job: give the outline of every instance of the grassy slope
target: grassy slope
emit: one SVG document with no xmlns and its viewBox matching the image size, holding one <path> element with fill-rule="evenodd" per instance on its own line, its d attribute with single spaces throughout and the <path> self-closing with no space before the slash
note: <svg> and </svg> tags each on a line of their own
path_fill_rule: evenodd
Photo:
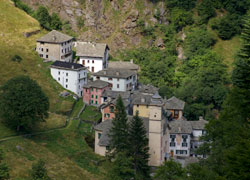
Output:
<svg viewBox="0 0 250 180">
<path fill-rule="evenodd" d="M 53 178 L 62 180 L 65 179 L 103 179 L 104 170 L 102 165 L 96 166 L 94 162 L 101 158 L 94 154 L 92 149 L 87 146 L 83 136 L 90 132 L 91 128 L 85 125 L 81 128 L 77 129 L 78 122 L 75 120 L 70 128 L 29 138 L 20 137 L 12 140 L 0 143 L 0 147 L 6 152 L 6 160 L 11 170 L 11 179 L 28 178 L 32 164 L 41 158 L 45 160 L 49 175 Z M 72 98 L 63 99 L 58 97 L 58 93 L 63 90 L 50 76 L 48 68 L 49 64 L 44 64 L 34 51 L 35 44 L 35 40 L 47 32 L 43 31 L 28 38 L 24 37 L 23 32 L 28 32 L 41 29 L 38 22 L 22 11 L 14 7 L 10 0 L 0 0 L 0 17 L 1 21 L 0 26 L 0 86 L 9 79 L 18 75 L 28 75 L 39 83 L 45 92 L 49 96 L 50 102 L 50 117 L 46 123 L 42 124 L 40 130 L 58 127 L 64 125 L 66 117 L 55 112 L 65 112 L 69 110 L 73 103 Z M 0 123 L 0 138 L 15 135 L 14 131 L 10 130 Z M 16 54 L 20 55 L 23 59 L 21 63 L 12 62 L 11 58 Z M 24 150 L 16 150 L 18 145 Z"/>
</svg>

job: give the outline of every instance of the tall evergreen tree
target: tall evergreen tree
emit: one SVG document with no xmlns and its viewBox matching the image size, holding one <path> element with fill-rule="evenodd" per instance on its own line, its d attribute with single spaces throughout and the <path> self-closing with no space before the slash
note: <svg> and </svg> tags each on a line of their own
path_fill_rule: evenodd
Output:
<svg viewBox="0 0 250 180">
<path fill-rule="evenodd" d="M 52 13 L 50 25 L 51 29 L 57 30 L 61 30 L 62 28 L 62 23 L 59 17 L 56 13 Z"/>
<path fill-rule="evenodd" d="M 39 7 L 36 12 L 35 17 L 39 22 L 42 27 L 48 30 L 50 30 L 50 28 L 51 18 L 47 9 L 47 8 L 43 6 L 39 6 Z"/>
<path fill-rule="evenodd" d="M 1 148 L 0 151 L 0 180 L 6 180 L 10 178 L 9 171 L 9 169 L 6 163 L 3 162 L 4 156 L 3 150 Z"/>
<path fill-rule="evenodd" d="M 138 115 L 138 110 L 130 123 L 129 134 L 129 147 L 128 152 L 129 150 L 129 156 L 133 157 L 132 158 L 133 166 L 137 179 L 149 179 L 150 177 L 150 167 L 148 166 L 149 154 L 148 150 L 149 152 L 147 133 L 143 121 Z"/>
<path fill-rule="evenodd" d="M 119 96 L 117 100 L 115 112 L 115 117 L 112 122 L 112 126 L 109 133 L 110 141 L 110 150 L 111 150 L 113 155 L 114 155 L 120 152 L 127 152 L 128 148 L 128 130 L 129 128 L 127 116 L 124 104 L 123 103 L 121 96 Z"/>
</svg>

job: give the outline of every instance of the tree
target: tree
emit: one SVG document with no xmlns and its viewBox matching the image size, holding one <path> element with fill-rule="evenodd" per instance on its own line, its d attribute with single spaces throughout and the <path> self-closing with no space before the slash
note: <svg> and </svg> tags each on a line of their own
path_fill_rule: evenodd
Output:
<svg viewBox="0 0 250 180">
<path fill-rule="evenodd" d="M 31 176 L 33 180 L 50 180 L 49 175 L 48 177 L 46 166 L 45 168 L 45 163 L 44 161 L 40 159 L 40 160 L 32 165 L 32 167 Z"/>
<path fill-rule="evenodd" d="M 0 116 L 5 124 L 12 128 L 16 129 L 18 132 L 21 128 L 27 131 L 31 131 L 35 124 L 35 123 L 44 121 L 44 118 L 48 117 L 49 102 L 48 98 L 44 93 L 39 85 L 35 81 L 31 79 L 27 76 L 20 76 L 12 78 L 8 81 L 1 87 L 0 92 Z"/>
<path fill-rule="evenodd" d="M 209 169 L 208 168 L 207 166 L 202 166 L 201 164 L 197 163 L 191 163 L 193 164 L 189 164 L 186 169 L 187 171 L 188 176 L 188 180 L 211 180 L 216 179 L 216 173 L 215 173 Z"/>
<path fill-rule="evenodd" d="M 128 132 L 129 126 L 127 120 L 128 122 L 127 116 L 123 102 L 121 96 L 119 96 L 117 100 L 115 113 L 115 117 L 112 122 L 112 126 L 109 133 L 110 141 L 110 150 L 115 152 L 111 153 L 111 154 L 115 154 L 114 155 L 120 152 L 127 152 L 128 148 L 128 143 L 129 145 L 128 138 Z"/>
<path fill-rule="evenodd" d="M 4 153 L 2 149 L 0 149 L 0 180 L 6 180 L 10 178 L 9 171 L 9 169 L 6 163 L 3 162 L 4 157 Z"/>
<path fill-rule="evenodd" d="M 201 15 L 201 19 L 203 23 L 207 23 L 210 18 L 216 15 L 216 13 L 212 3 L 211 4 L 211 0 L 203 0 L 197 7 L 198 13 L 200 17 Z"/>
<path fill-rule="evenodd" d="M 39 7 L 36 12 L 35 16 L 36 18 L 39 22 L 42 27 L 48 30 L 52 29 L 50 28 L 51 18 L 48 11 L 46 7 L 43 6 L 39 6 Z"/>
<path fill-rule="evenodd" d="M 133 166 L 132 162 L 132 158 L 127 156 L 127 154 L 123 152 L 118 152 L 120 153 L 116 154 L 110 171 L 108 174 L 109 179 L 118 180 L 130 180 L 135 177 L 134 171 L 132 167 Z"/>
<path fill-rule="evenodd" d="M 138 112 L 137 111 L 135 115 L 130 123 L 129 134 L 129 147 L 128 152 L 129 150 L 129 155 L 132 159 L 133 168 L 136 176 L 139 179 L 149 179 L 150 177 L 150 167 L 148 166 L 149 156 L 149 152 L 147 133 L 142 119 L 138 116 Z"/>
<path fill-rule="evenodd" d="M 156 173 L 154 177 L 155 179 L 160 180 L 182 180 L 186 179 L 185 170 L 180 166 L 182 165 L 178 163 L 173 161 L 174 160 L 169 160 L 171 161 L 165 161 L 165 163 L 159 167 L 157 168 Z"/>
<path fill-rule="evenodd" d="M 51 29 L 60 30 L 62 30 L 62 23 L 58 15 L 59 14 L 53 13 L 52 14 L 51 18 L 50 27 Z"/>
</svg>

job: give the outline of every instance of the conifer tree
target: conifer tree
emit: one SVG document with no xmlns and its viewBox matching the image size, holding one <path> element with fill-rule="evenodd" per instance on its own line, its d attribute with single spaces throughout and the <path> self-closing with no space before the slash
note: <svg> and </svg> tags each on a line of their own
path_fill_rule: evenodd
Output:
<svg viewBox="0 0 250 180">
<path fill-rule="evenodd" d="M 238 87 L 241 88 L 245 89 L 249 91 L 250 89 L 250 85 L 249 87 L 250 81 L 250 14 L 248 14 L 245 19 L 245 23 L 244 23 L 242 32 L 241 36 L 242 40 L 243 43 L 239 53 L 238 54 L 235 64 L 235 67 L 233 71 L 233 75 L 232 80 L 233 78 L 233 84 Z"/>
<path fill-rule="evenodd" d="M 119 96 L 117 100 L 115 112 L 115 117 L 112 122 L 112 126 L 109 133 L 110 141 L 110 149 L 112 152 L 111 154 L 115 155 L 116 154 L 119 152 L 127 152 L 128 148 L 128 130 L 129 128 L 127 116 L 123 102 L 121 96 Z"/>
<path fill-rule="evenodd" d="M 138 110 L 130 123 L 129 134 L 129 147 L 128 152 L 129 150 L 129 156 L 131 156 L 132 157 L 133 167 L 137 179 L 149 179 L 150 177 L 150 169 L 148 165 L 149 156 L 149 152 L 147 133 L 143 121 L 138 115 Z"/>
<path fill-rule="evenodd" d="M 50 180 L 49 175 L 48 177 L 46 166 L 45 168 L 45 163 L 44 161 L 40 159 L 38 162 L 33 164 L 32 167 L 31 175 L 33 180 Z"/>
</svg>

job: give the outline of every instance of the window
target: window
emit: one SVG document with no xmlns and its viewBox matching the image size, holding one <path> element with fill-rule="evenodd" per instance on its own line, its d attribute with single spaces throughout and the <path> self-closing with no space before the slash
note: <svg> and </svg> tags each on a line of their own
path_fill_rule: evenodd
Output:
<svg viewBox="0 0 250 180">
<path fill-rule="evenodd" d="M 89 59 L 87 62 L 89 63 Z"/>
<path fill-rule="evenodd" d="M 80 78 L 80 73 L 79 75 L 79 80 Z"/>
<path fill-rule="evenodd" d="M 94 95 L 91 95 L 91 98 L 94 98 Z"/>
<path fill-rule="evenodd" d="M 60 71 L 58 71 L 58 75 L 60 75 Z"/>
<path fill-rule="evenodd" d="M 91 87 L 91 91 L 94 91 L 93 87 L 92 89 Z"/>
<path fill-rule="evenodd" d="M 117 88 L 119 88 L 119 84 L 117 84 Z"/>
<path fill-rule="evenodd" d="M 92 63 L 94 63 L 94 60 L 92 60 Z"/>
<path fill-rule="evenodd" d="M 96 94 L 96 99 L 98 99 L 98 96 Z"/>
<path fill-rule="evenodd" d="M 99 76 L 96 77 L 98 81 L 100 78 Z"/>
<path fill-rule="evenodd" d="M 110 106 L 110 112 L 113 113 L 114 111 L 114 106 Z"/>
<path fill-rule="evenodd" d="M 98 139 L 100 139 L 102 134 L 100 133 L 98 133 Z"/>
<path fill-rule="evenodd" d="M 170 147 L 175 147 L 175 142 L 170 142 Z"/>
<path fill-rule="evenodd" d="M 40 57 L 43 57 L 43 54 L 40 54 Z"/>
<path fill-rule="evenodd" d="M 108 80 L 112 80 L 112 78 L 108 78 Z"/>
<path fill-rule="evenodd" d="M 68 85 L 66 85 L 66 88 L 68 88 Z"/>
<path fill-rule="evenodd" d="M 44 42 L 40 42 L 40 44 L 44 45 Z"/>
<path fill-rule="evenodd" d="M 43 51 L 43 48 L 41 48 L 41 51 Z"/>
<path fill-rule="evenodd" d="M 92 72 L 94 72 L 94 67 L 91 68 Z"/>
<path fill-rule="evenodd" d="M 183 142 L 182 145 L 182 147 L 187 147 L 187 143 L 185 142 Z"/>
<path fill-rule="evenodd" d="M 58 81 L 60 81 L 60 77 L 58 77 Z"/>
<path fill-rule="evenodd" d="M 68 82 L 68 79 L 66 79 L 66 82 Z"/>
<path fill-rule="evenodd" d="M 117 78 L 117 81 L 119 81 L 119 78 Z"/>
<path fill-rule="evenodd" d="M 95 101 L 95 104 L 98 104 L 98 101 Z"/>
<path fill-rule="evenodd" d="M 68 73 L 66 73 L 66 76 L 68 76 Z"/>
<path fill-rule="evenodd" d="M 88 92 L 88 89 L 86 89 L 86 92 Z"/>
<path fill-rule="evenodd" d="M 85 60 L 82 60 L 82 65 L 85 65 Z"/>
<path fill-rule="evenodd" d="M 93 100 L 91 100 L 91 104 L 93 104 Z"/>
<path fill-rule="evenodd" d="M 138 103 L 137 106 L 138 107 L 139 107 Z"/>
<path fill-rule="evenodd" d="M 98 89 L 96 89 L 96 92 L 98 92 Z"/>
<path fill-rule="evenodd" d="M 46 49 L 46 52 L 49 52 L 49 49 Z"/>
<path fill-rule="evenodd" d="M 46 55 L 46 58 L 48 58 L 48 55 Z"/>
<path fill-rule="evenodd" d="M 63 54 L 63 50 L 62 48 L 62 52 Z"/>
<path fill-rule="evenodd" d="M 178 118 L 179 114 L 179 111 L 178 110 L 174 110 L 174 117 L 177 118 Z"/>
</svg>

